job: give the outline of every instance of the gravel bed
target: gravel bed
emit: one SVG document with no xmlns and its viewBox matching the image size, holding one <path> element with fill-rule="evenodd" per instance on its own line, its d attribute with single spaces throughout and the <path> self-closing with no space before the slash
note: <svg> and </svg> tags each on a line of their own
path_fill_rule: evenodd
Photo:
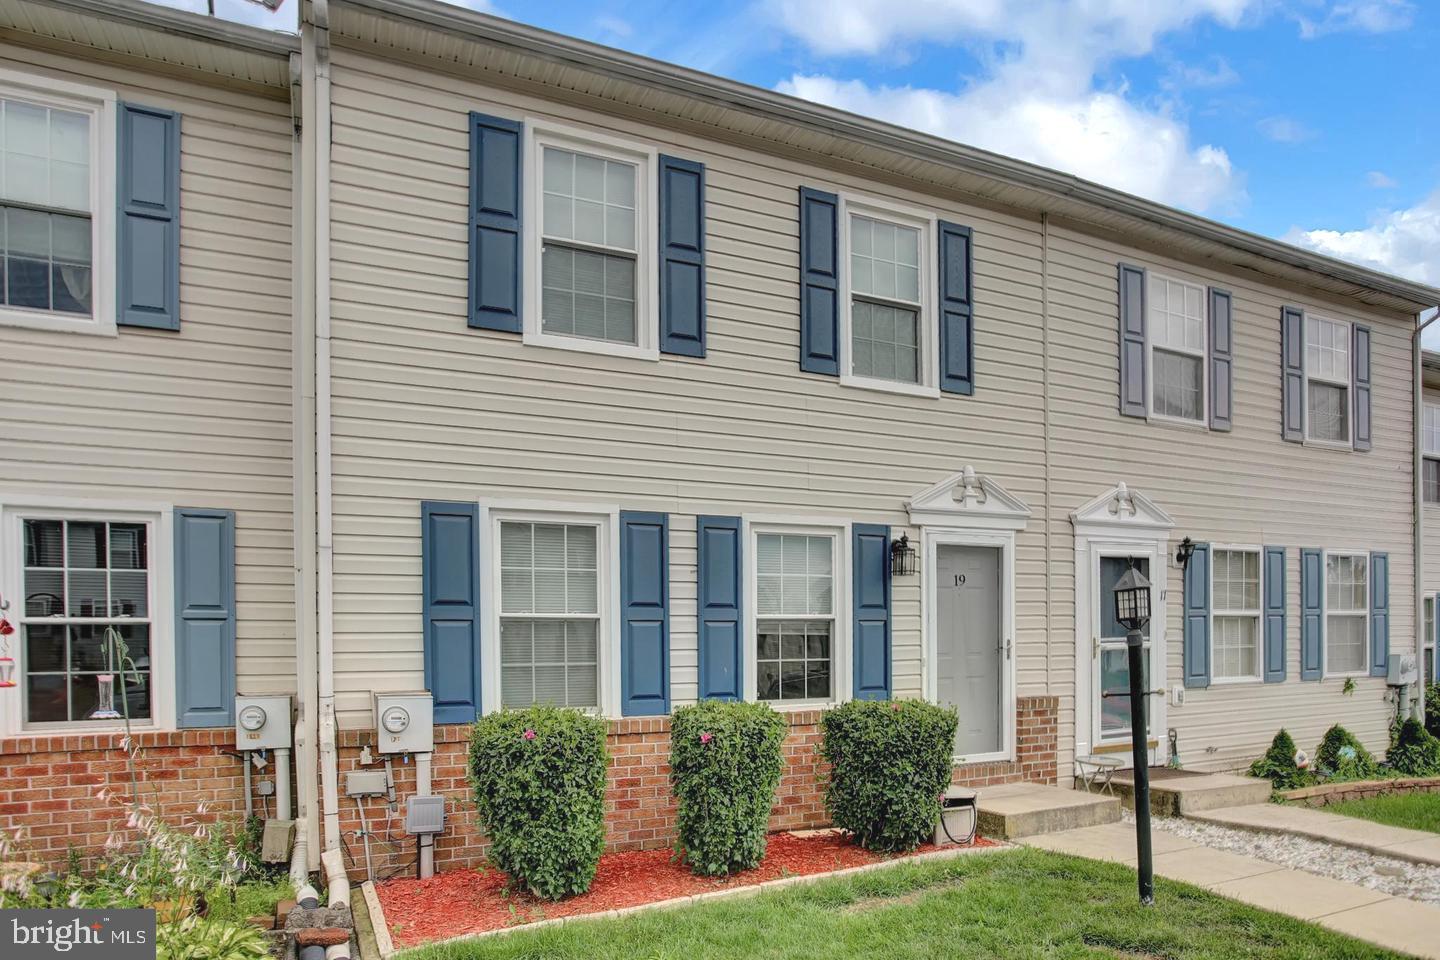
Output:
<svg viewBox="0 0 1440 960">
<path fill-rule="evenodd" d="M 1178 818 L 1157 817 L 1152 819 L 1152 829 L 1165 831 L 1204 846 L 1250 856 L 1293 869 L 1301 870 L 1370 888 L 1395 896 L 1440 905 L 1440 866 L 1418 864 L 1300 836 L 1254 831 Z M 1126 823 L 1134 823 L 1133 812 L 1126 808 L 1122 813 Z"/>
</svg>

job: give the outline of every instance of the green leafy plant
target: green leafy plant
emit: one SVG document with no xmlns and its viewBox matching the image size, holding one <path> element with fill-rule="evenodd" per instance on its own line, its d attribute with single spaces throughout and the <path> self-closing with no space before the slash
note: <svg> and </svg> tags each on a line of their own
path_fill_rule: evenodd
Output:
<svg viewBox="0 0 1440 960">
<path fill-rule="evenodd" d="M 1346 678 L 1342 686 L 1342 694 L 1348 696 L 1353 696 L 1357 688 L 1354 678 Z"/>
<path fill-rule="evenodd" d="M 782 748 L 787 728 L 786 720 L 765 703 L 705 701 L 674 710 L 671 731 L 671 785 L 677 801 L 678 833 L 684 859 L 694 872 L 709 877 L 757 867 L 765 853 L 768 821 L 782 769 Z"/>
<path fill-rule="evenodd" d="M 1269 779 L 1276 790 L 1289 790 L 1304 786 L 1315 780 L 1309 771 L 1298 767 L 1296 761 L 1297 747 L 1289 732 L 1283 728 L 1277 732 L 1267 752 L 1255 761 L 1249 769 L 1249 774 L 1254 777 Z"/>
<path fill-rule="evenodd" d="M 1397 739 L 1387 752 L 1386 761 L 1391 768 L 1401 775 L 1413 777 L 1425 777 L 1440 776 L 1440 740 L 1428 733 L 1414 717 L 1406 720 L 1401 727 Z"/>
<path fill-rule="evenodd" d="M 835 825 L 851 833 L 864 847 L 881 852 L 907 851 L 931 838 L 940 814 L 940 799 L 951 778 L 957 716 L 955 710 L 915 700 L 851 701 L 822 715 L 822 754 L 832 767 L 824 798 Z"/>
<path fill-rule="evenodd" d="M 469 776 L 482 827 L 492 842 L 490 857 L 512 880 L 536 896 L 554 900 L 586 891 L 592 882 L 604 844 L 604 798 L 607 761 L 605 721 L 573 709 L 536 707 L 517 711 L 504 710 L 483 717 L 473 725 L 469 753 Z"/>
<path fill-rule="evenodd" d="M 1440 737 L 1440 684 L 1432 683 L 1425 687 L 1425 729 L 1434 736 Z"/>
<path fill-rule="evenodd" d="M 156 933 L 156 960 L 266 960 L 270 957 L 269 942 L 261 931 L 248 924 L 191 916 L 177 922 L 158 925 Z"/>
<path fill-rule="evenodd" d="M 1316 752 L 1315 761 L 1321 772 L 1331 781 L 1340 781 L 1374 779 L 1379 773 L 1379 767 L 1374 758 L 1358 739 L 1341 725 L 1336 724 L 1326 731 Z"/>
</svg>

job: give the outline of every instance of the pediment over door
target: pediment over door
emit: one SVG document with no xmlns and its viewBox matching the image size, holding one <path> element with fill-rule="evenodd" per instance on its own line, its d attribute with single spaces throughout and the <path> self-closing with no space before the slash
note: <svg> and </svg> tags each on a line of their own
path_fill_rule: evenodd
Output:
<svg viewBox="0 0 1440 960">
<path fill-rule="evenodd" d="M 1173 518 L 1144 494 L 1130 488 L 1122 481 L 1111 489 L 1087 502 L 1070 514 L 1072 522 L 1078 534 L 1090 530 L 1116 532 L 1126 530 L 1154 535 L 1168 533 L 1175 525 Z"/>
<path fill-rule="evenodd" d="M 1010 530 L 1019 530 L 1025 527 L 1031 514 L 1029 506 L 988 477 L 978 473 L 968 464 L 963 470 L 920 492 L 905 502 L 912 523 L 919 526 L 937 526 Z"/>
</svg>

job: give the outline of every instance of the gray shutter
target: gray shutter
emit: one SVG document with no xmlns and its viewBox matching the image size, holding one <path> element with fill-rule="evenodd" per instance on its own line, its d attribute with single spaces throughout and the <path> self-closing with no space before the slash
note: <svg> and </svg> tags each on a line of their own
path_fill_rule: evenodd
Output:
<svg viewBox="0 0 1440 960">
<path fill-rule="evenodd" d="M 116 321 L 119 325 L 178 331 L 180 327 L 179 286 L 180 254 L 180 114 L 124 103 L 118 105 L 119 121 L 117 152 L 117 302 Z"/>
<path fill-rule="evenodd" d="M 858 524 L 852 525 L 853 604 L 853 691 L 855 699 L 885 700 L 891 697 L 891 586 L 889 529 L 886 525 Z"/>
<path fill-rule="evenodd" d="M 670 709 L 668 610 L 668 515 L 623 510 L 620 515 L 621 637 L 621 691 L 623 716 L 654 716 L 668 714 Z"/>
<path fill-rule="evenodd" d="M 838 287 L 838 196 L 802 186 L 799 191 L 800 292 L 800 366 L 802 371 L 833 376 L 839 376 Z"/>
<path fill-rule="evenodd" d="M 1210 327 L 1209 376 L 1209 423 L 1212 430 L 1231 431 L 1233 419 L 1233 346 L 1232 297 L 1230 292 L 1213 287 L 1208 290 Z"/>
<path fill-rule="evenodd" d="M 1119 325 L 1119 410 L 1122 415 L 1143 418 L 1147 416 L 1146 387 L 1146 271 L 1142 268 L 1122 263 L 1118 267 Z"/>
<path fill-rule="evenodd" d="M 974 369 L 974 347 L 972 230 L 967 227 L 940 220 L 938 224 L 940 287 L 939 291 L 940 311 L 939 347 L 940 355 L 940 389 L 945 392 L 973 396 L 975 386 Z"/>
<path fill-rule="evenodd" d="M 1210 618 L 1211 608 L 1210 587 L 1211 553 L 1210 544 L 1195 544 L 1193 553 L 1184 570 L 1183 627 L 1183 677 L 1186 688 L 1207 688 L 1211 683 L 1210 641 Z"/>
<path fill-rule="evenodd" d="M 1304 312 L 1298 308 L 1285 306 L 1281 312 L 1282 406 L 1282 437 L 1285 441 L 1302 443 L 1305 436 L 1305 405 L 1304 386 L 1305 364 L 1304 331 Z"/>
<path fill-rule="evenodd" d="M 1388 554 L 1383 552 L 1371 552 L 1370 560 L 1370 677 L 1386 677 L 1388 672 L 1389 632 L 1389 599 Z"/>
<path fill-rule="evenodd" d="M 521 144 L 523 125 L 517 121 L 471 112 L 470 119 L 469 308 L 469 327 L 521 333 L 521 224 L 522 202 Z"/>
<path fill-rule="evenodd" d="M 1262 626 L 1263 648 L 1263 678 L 1265 683 L 1280 683 L 1286 679 L 1287 582 L 1286 556 L 1284 547 L 1267 546 L 1263 552 L 1263 569 L 1264 589 Z"/>
<path fill-rule="evenodd" d="M 426 502 L 421 503 L 424 680 L 433 697 L 435 723 L 470 723 L 478 716 L 481 702 L 480 617 L 480 585 L 478 531 L 478 504 L 471 502 Z"/>
<path fill-rule="evenodd" d="M 1356 324 L 1353 329 L 1353 345 L 1352 356 L 1354 407 L 1353 447 L 1356 451 L 1370 451 L 1372 447 L 1371 332 L 1369 327 Z"/>
<path fill-rule="evenodd" d="M 232 511 L 200 508 L 177 508 L 174 513 L 174 550 L 176 623 L 175 650 L 177 689 L 177 721 L 180 728 L 232 726 L 236 688 L 235 537 L 235 516 Z"/>
<path fill-rule="evenodd" d="M 698 639 L 699 699 L 738 700 L 743 698 L 743 625 L 742 526 L 740 517 L 701 516 L 697 519 Z"/>
<path fill-rule="evenodd" d="M 1301 549 L 1300 557 L 1301 595 L 1300 603 L 1301 615 L 1301 644 L 1300 675 L 1301 681 L 1317 681 L 1323 678 L 1323 613 L 1324 582 L 1323 555 L 1321 549 Z"/>
<path fill-rule="evenodd" d="M 706 350 L 705 225 L 704 219 L 705 171 L 702 163 L 661 155 L 659 159 L 660 305 L 660 349 L 662 353 L 703 358 Z"/>
</svg>

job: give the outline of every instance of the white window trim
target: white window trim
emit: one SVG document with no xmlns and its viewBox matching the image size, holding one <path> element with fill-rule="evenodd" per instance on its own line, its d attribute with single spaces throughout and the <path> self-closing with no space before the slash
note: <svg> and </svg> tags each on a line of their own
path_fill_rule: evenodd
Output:
<svg viewBox="0 0 1440 960">
<path fill-rule="evenodd" d="M 882 199 L 837 191 L 839 296 L 840 381 L 841 385 L 898 394 L 934 398 L 940 397 L 939 376 L 937 301 L 938 264 L 937 217 L 928 212 Z M 855 375 L 852 371 L 853 337 L 852 292 L 850 269 L 850 220 L 852 213 L 919 230 L 919 274 L 920 306 L 918 319 L 920 356 L 919 363 L 920 383 L 913 384 Z"/>
<path fill-rule="evenodd" d="M 1265 631 L 1265 556 L 1263 547 L 1257 544 L 1211 544 L 1209 571 L 1210 622 L 1209 627 L 1210 644 L 1211 686 L 1262 683 L 1264 677 Z M 1254 553 L 1257 559 L 1257 606 L 1253 611 L 1218 610 L 1215 601 L 1215 555 L 1220 552 L 1235 552 Z M 1255 641 L 1256 649 L 1254 675 L 1233 677 L 1219 677 L 1216 672 L 1215 641 L 1215 619 L 1222 616 L 1239 617 L 1253 615 L 1256 623 Z"/>
<path fill-rule="evenodd" d="M 527 345 L 659 361 L 658 172 L 658 151 L 652 146 L 550 121 L 544 118 L 528 117 L 524 119 L 524 152 L 522 176 L 523 269 L 522 288 L 523 343 Z M 636 268 L 636 344 L 630 345 L 543 332 L 541 313 L 541 270 L 543 194 L 542 147 L 551 146 L 637 165 L 635 260 Z"/>
<path fill-rule="evenodd" d="M 124 721 L 83 721 L 31 724 L 24 720 L 25 655 L 23 639 L 23 520 L 48 519 L 146 523 L 149 528 L 150 575 L 151 719 L 130 721 L 135 731 L 176 730 L 175 674 L 173 636 L 173 505 L 164 503 L 43 497 L 17 497 L 0 504 L 0 589 L 11 604 L 7 616 L 17 628 L 9 638 L 18 686 L 0 700 L 0 736 L 23 735 L 61 735 L 124 730 Z"/>
<path fill-rule="evenodd" d="M 1354 430 L 1354 342 L 1352 322 L 1304 310 L 1304 320 L 1302 324 L 1302 345 L 1303 369 L 1302 400 L 1305 410 L 1304 444 L 1331 449 L 1353 450 Z M 1347 366 L 1346 377 L 1342 380 L 1320 376 L 1312 376 L 1317 382 L 1345 388 L 1347 407 L 1347 438 L 1341 442 L 1314 438 L 1310 435 L 1313 419 L 1309 401 L 1309 385 L 1312 378 L 1308 355 L 1308 326 L 1311 319 L 1339 325 L 1345 328 Z"/>
<path fill-rule="evenodd" d="M 1422 419 L 1422 446 L 1424 455 L 1435 458 L 1440 458 L 1440 442 L 1433 446 L 1431 444 L 1430 427 L 1432 415 L 1436 424 L 1436 431 L 1440 434 L 1440 404 L 1425 401 L 1423 408 Z"/>
<path fill-rule="evenodd" d="M 832 697 L 827 700 L 781 701 L 764 701 L 777 711 L 788 712 L 822 709 L 853 700 L 851 618 L 851 527 L 849 521 L 810 517 L 744 517 L 742 521 L 744 541 L 743 558 L 746 596 L 757 598 L 757 537 L 762 534 L 792 534 L 833 537 L 835 547 L 832 560 L 834 629 L 832 637 Z M 744 701 L 758 703 L 757 682 L 758 606 L 754 601 L 747 604 L 745 629 L 743 633 L 744 651 Z"/>
<path fill-rule="evenodd" d="M 1345 548 L 1324 550 L 1321 557 L 1322 569 L 1322 611 L 1321 630 L 1323 679 L 1342 679 L 1368 677 L 1371 663 L 1370 624 L 1372 596 L 1374 586 L 1369 551 Z M 1328 619 L 1330 615 L 1328 581 L 1328 560 L 1333 557 L 1358 557 L 1364 559 L 1366 574 L 1366 600 L 1363 611 L 1364 625 L 1362 632 L 1362 646 L 1366 661 L 1361 669 L 1351 672 L 1332 672 L 1329 645 Z M 1345 615 L 1354 615 L 1348 611 Z"/>
<path fill-rule="evenodd" d="M 593 712 L 605 718 L 620 718 L 620 583 L 619 506 L 505 500 L 479 502 L 478 526 L 482 609 L 481 652 L 482 682 L 480 712 L 485 715 L 501 709 L 500 617 L 501 573 L 498 550 L 501 522 L 508 521 L 596 525 L 597 529 L 597 594 L 599 601 L 599 635 L 597 639 L 598 707 Z"/>
<path fill-rule="evenodd" d="M 1208 284 L 1176 274 L 1147 269 L 1145 299 L 1145 385 L 1147 420 L 1151 422 L 1170 424 L 1209 431 L 1209 397 L 1210 328 Z M 1200 320 L 1203 345 L 1198 352 L 1189 349 L 1170 346 L 1157 346 L 1154 341 L 1155 319 L 1153 312 L 1153 299 L 1150 295 L 1149 284 L 1154 278 L 1199 289 L 1201 307 Z M 1200 361 L 1200 418 L 1195 420 L 1157 413 L 1154 409 L 1154 353 L 1156 349 L 1197 357 Z"/>
<path fill-rule="evenodd" d="M 115 299 L 116 273 L 116 210 L 117 128 L 115 91 L 27 73 L 0 69 L 0 95 L 87 114 L 91 117 L 90 156 L 92 315 L 85 317 L 0 305 L 0 325 L 73 333 L 107 336 L 117 335 Z"/>
</svg>

